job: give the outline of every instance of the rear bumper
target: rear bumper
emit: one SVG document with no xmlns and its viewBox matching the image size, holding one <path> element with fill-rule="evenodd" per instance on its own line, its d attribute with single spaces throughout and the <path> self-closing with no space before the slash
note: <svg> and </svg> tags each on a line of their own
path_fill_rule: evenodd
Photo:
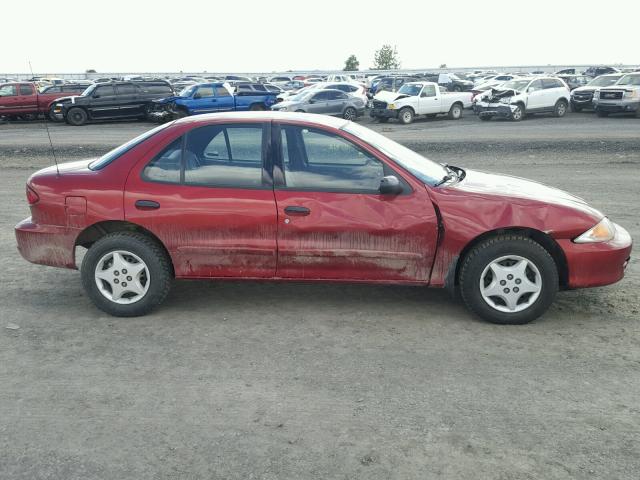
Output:
<svg viewBox="0 0 640 480">
<path fill-rule="evenodd" d="M 370 116 L 374 118 L 397 118 L 398 114 L 398 110 L 382 109 L 374 109 L 376 108 L 370 110 Z"/>
<path fill-rule="evenodd" d="M 44 225 L 39 225 L 32 222 L 31 218 L 27 218 L 14 227 L 18 249 L 23 258 L 32 263 L 51 266 L 76 269 L 75 258 L 75 243 L 79 230 L 62 226 Z"/>
<path fill-rule="evenodd" d="M 608 285 L 623 279 L 625 269 L 629 263 L 632 246 L 632 240 L 628 232 L 616 223 L 616 233 L 614 238 L 608 242 L 585 244 L 578 244 L 568 239 L 557 240 L 566 255 L 569 273 L 568 288 L 578 288 Z"/>
</svg>

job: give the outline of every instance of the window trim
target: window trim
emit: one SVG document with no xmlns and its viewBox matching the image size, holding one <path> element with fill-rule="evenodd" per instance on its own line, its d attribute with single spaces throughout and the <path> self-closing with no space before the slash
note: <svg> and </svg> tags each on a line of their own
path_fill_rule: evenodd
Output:
<svg viewBox="0 0 640 480">
<path fill-rule="evenodd" d="M 145 161 L 140 171 L 139 177 L 142 182 L 169 185 L 185 187 L 225 189 L 246 190 L 273 190 L 273 181 L 272 176 L 265 166 L 271 164 L 268 160 L 271 154 L 272 131 L 271 126 L 271 122 L 259 121 L 261 122 L 228 122 L 212 123 L 204 125 L 200 125 L 182 133 L 180 137 L 172 138 L 165 143 L 157 153 Z M 229 155 L 231 155 L 231 148 L 227 132 L 227 128 L 244 128 L 251 127 L 255 128 L 262 127 L 261 138 L 261 186 L 216 185 L 205 183 L 188 183 L 185 178 L 185 152 L 188 139 L 188 135 L 198 129 L 217 126 L 224 129 L 225 143 L 226 143 Z M 179 182 L 159 180 L 149 178 L 145 173 L 146 167 L 157 158 L 170 144 L 174 142 L 177 138 L 182 138 Z"/>
<path fill-rule="evenodd" d="M 403 187 L 403 191 L 399 195 L 403 196 L 413 194 L 413 189 L 408 181 L 394 168 L 378 156 L 366 150 L 347 137 L 318 125 L 304 125 L 295 123 L 281 122 L 273 122 L 271 133 L 272 131 L 273 163 L 272 167 L 273 175 L 273 189 L 281 191 L 291 191 L 325 193 L 335 193 L 359 195 L 365 194 L 370 195 L 384 196 L 379 190 L 365 189 L 329 188 L 305 187 L 291 187 L 286 185 L 286 178 L 284 166 L 284 157 L 282 145 L 282 127 L 292 127 L 305 128 L 318 131 L 323 134 L 336 136 L 353 146 L 357 150 L 374 158 L 382 164 L 384 175 L 387 176 L 392 175 L 397 177 Z"/>
</svg>

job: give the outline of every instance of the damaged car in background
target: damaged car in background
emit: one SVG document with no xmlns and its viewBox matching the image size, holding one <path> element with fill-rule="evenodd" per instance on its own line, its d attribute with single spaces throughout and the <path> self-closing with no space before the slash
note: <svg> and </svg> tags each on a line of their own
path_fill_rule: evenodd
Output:
<svg viewBox="0 0 640 480">
<path fill-rule="evenodd" d="M 474 106 L 474 110 L 482 120 L 489 120 L 495 117 L 505 118 L 515 121 L 520 121 L 527 115 L 537 113 L 551 113 L 557 117 L 563 117 L 569 108 L 570 93 L 569 88 L 561 79 L 552 77 L 521 77 L 502 84 L 499 88 L 493 88 L 480 96 Z"/>
</svg>

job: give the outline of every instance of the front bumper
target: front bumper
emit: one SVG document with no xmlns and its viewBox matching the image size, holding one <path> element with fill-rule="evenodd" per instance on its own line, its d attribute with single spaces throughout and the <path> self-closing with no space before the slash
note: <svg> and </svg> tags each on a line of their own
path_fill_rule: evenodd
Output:
<svg viewBox="0 0 640 480">
<path fill-rule="evenodd" d="M 564 252 L 567 261 L 568 269 L 568 288 L 574 288 L 593 287 L 607 285 L 617 282 L 623 278 L 625 269 L 629 263 L 632 246 L 632 240 L 628 232 L 622 227 L 615 224 L 616 232 L 614 238 L 607 242 L 578 244 L 569 239 L 561 239 L 557 241 Z"/>
<path fill-rule="evenodd" d="M 45 225 L 38 225 L 29 217 L 16 225 L 15 232 L 18 250 L 24 259 L 32 263 L 51 266 L 76 269 L 75 258 L 75 240 L 81 231 L 63 226 Z"/>
<path fill-rule="evenodd" d="M 370 117 L 375 118 L 397 118 L 398 116 L 398 110 L 392 109 L 378 109 L 374 108 L 370 110 Z"/>
<path fill-rule="evenodd" d="M 601 111 L 611 113 L 628 113 L 637 112 L 640 108 L 640 100 L 635 99 L 633 100 L 626 100 L 624 99 L 612 101 L 610 100 L 603 101 L 594 99 L 593 103 L 595 111 Z"/>
<path fill-rule="evenodd" d="M 473 108 L 475 113 L 481 117 L 494 117 L 511 118 L 512 114 L 512 110 L 510 105 L 508 104 L 497 103 L 481 104 L 476 103 Z"/>
</svg>

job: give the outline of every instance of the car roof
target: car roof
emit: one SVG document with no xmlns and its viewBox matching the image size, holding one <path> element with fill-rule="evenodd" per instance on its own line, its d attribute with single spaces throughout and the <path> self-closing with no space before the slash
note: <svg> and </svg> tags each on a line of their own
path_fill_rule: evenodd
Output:
<svg viewBox="0 0 640 480">
<path fill-rule="evenodd" d="M 245 112 L 229 112 L 205 114 L 185 117 L 176 121 L 176 124 L 198 124 L 205 125 L 214 121 L 227 121 L 231 122 L 254 121 L 290 121 L 304 123 L 309 123 L 339 129 L 350 122 L 340 118 L 324 115 L 293 112 L 261 111 L 247 111 Z"/>
</svg>

